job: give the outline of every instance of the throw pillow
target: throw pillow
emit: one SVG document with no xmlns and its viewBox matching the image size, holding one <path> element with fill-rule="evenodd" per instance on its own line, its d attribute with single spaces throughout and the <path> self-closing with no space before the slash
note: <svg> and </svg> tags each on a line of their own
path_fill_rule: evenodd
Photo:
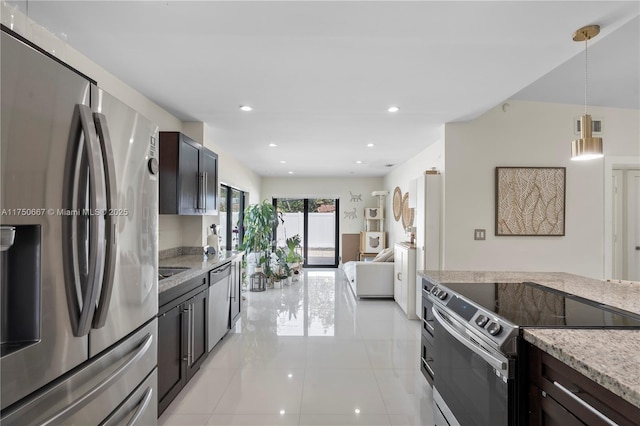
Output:
<svg viewBox="0 0 640 426">
<path fill-rule="evenodd" d="M 388 261 L 389 257 L 393 257 L 393 250 L 390 248 L 386 248 L 381 251 L 373 260 L 375 262 L 384 262 Z"/>
</svg>

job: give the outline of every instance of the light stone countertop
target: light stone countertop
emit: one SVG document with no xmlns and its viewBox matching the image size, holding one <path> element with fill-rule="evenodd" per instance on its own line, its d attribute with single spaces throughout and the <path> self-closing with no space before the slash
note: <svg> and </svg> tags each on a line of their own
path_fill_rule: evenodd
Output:
<svg viewBox="0 0 640 426">
<path fill-rule="evenodd" d="M 525 340 L 536 346 L 634 405 L 640 407 L 640 330 L 605 330 L 561 329 L 525 329 L 523 334 Z"/>
<path fill-rule="evenodd" d="M 217 255 L 211 256 L 206 260 L 202 255 L 183 255 L 159 260 L 159 268 L 178 267 L 187 267 L 188 269 L 158 282 L 158 292 L 161 293 L 167 290 L 175 287 L 224 263 L 244 254 L 243 252 L 233 251 L 222 251 L 220 256 Z"/>
<path fill-rule="evenodd" d="M 606 330 L 550 329 L 531 328 L 523 330 L 524 339 L 533 344 L 634 405 L 640 407 L 640 330 Z M 500 283 L 523 282 L 533 282 L 611 306 L 629 311 L 640 315 L 640 284 L 628 282 L 608 282 L 566 273 L 479 271 L 418 271 L 419 275 L 435 283 L 474 283 L 493 282 Z"/>
</svg>

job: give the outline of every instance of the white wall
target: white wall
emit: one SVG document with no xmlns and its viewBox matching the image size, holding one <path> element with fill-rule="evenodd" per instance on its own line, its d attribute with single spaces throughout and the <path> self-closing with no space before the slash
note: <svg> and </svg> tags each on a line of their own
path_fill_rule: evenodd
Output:
<svg viewBox="0 0 640 426">
<path fill-rule="evenodd" d="M 425 171 L 435 168 L 446 175 L 445 168 L 444 142 L 442 138 L 431 143 L 422 151 L 403 164 L 398 165 L 388 174 L 384 177 L 384 187 L 390 194 L 386 201 L 387 221 L 386 227 L 389 231 L 389 245 L 407 240 L 406 234 L 402 224 L 402 218 L 397 223 L 393 216 L 393 207 L 392 202 L 393 192 L 396 186 L 400 188 L 403 194 L 409 191 L 409 197 L 415 200 L 416 193 L 415 180 L 418 176 L 423 175 Z"/>
<path fill-rule="evenodd" d="M 47 30 L 26 16 L 18 9 L 3 1 L 0 7 L 0 14 L 2 23 L 27 39 L 89 77 L 96 81 L 101 88 L 130 106 L 159 126 L 161 130 L 181 130 L 182 124 L 180 120 L 116 77 L 107 70 L 95 63 Z"/>
<path fill-rule="evenodd" d="M 358 233 L 364 229 L 364 207 L 377 207 L 379 198 L 371 196 L 372 191 L 384 189 L 383 177 L 367 177 L 363 178 L 357 177 L 315 178 L 301 178 L 293 176 L 283 178 L 277 177 L 263 177 L 261 191 L 262 199 L 270 200 L 274 197 L 283 198 L 287 197 L 294 198 L 338 198 L 340 202 L 338 214 L 339 220 L 339 233 Z M 345 213 L 356 208 L 357 219 L 347 219 Z M 352 201 L 351 193 L 360 195 L 362 201 Z"/>
<path fill-rule="evenodd" d="M 584 106 L 515 101 L 510 101 L 505 113 L 500 105 L 473 121 L 464 123 L 450 123 L 445 126 L 445 149 L 446 167 L 445 190 L 445 268 L 451 270 L 502 270 L 563 271 L 595 278 L 603 278 L 604 216 L 604 161 L 570 162 L 570 141 L 577 138 L 572 129 L 573 118 L 583 114 Z M 495 216 L 495 170 L 496 166 L 550 166 L 567 168 L 566 195 L 566 220 L 565 237 L 496 237 L 494 228 Z M 638 156 L 640 144 L 640 111 L 634 110 L 591 107 L 588 112 L 603 119 L 603 133 L 605 156 Z M 474 228 L 486 228 L 486 241 L 473 241 Z"/>
</svg>

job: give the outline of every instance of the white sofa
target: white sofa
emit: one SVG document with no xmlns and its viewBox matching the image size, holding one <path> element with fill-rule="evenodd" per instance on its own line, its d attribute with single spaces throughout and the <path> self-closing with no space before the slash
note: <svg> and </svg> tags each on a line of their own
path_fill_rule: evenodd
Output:
<svg viewBox="0 0 640 426">
<path fill-rule="evenodd" d="M 394 270 L 394 262 L 351 261 L 343 264 L 343 269 L 348 280 L 351 288 L 356 298 L 392 298 L 394 294 L 394 282 L 393 278 Z"/>
</svg>

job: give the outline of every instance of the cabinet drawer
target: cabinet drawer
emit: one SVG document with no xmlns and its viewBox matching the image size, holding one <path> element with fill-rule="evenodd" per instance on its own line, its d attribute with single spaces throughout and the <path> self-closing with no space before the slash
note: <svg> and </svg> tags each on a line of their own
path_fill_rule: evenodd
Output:
<svg viewBox="0 0 640 426">
<path fill-rule="evenodd" d="M 550 396 L 535 385 L 531 385 L 529 392 L 530 415 L 529 420 L 531 425 L 560 426 L 585 426 L 582 422 L 556 401 Z"/>
<path fill-rule="evenodd" d="M 529 376 L 530 384 L 535 386 L 546 394 L 546 399 L 551 398 L 583 423 L 594 425 L 607 424 L 606 418 L 619 425 L 637 425 L 640 418 L 640 408 L 633 405 L 562 362 L 533 345 L 529 345 Z M 545 424 L 543 423 L 530 423 L 534 424 Z"/>
</svg>

